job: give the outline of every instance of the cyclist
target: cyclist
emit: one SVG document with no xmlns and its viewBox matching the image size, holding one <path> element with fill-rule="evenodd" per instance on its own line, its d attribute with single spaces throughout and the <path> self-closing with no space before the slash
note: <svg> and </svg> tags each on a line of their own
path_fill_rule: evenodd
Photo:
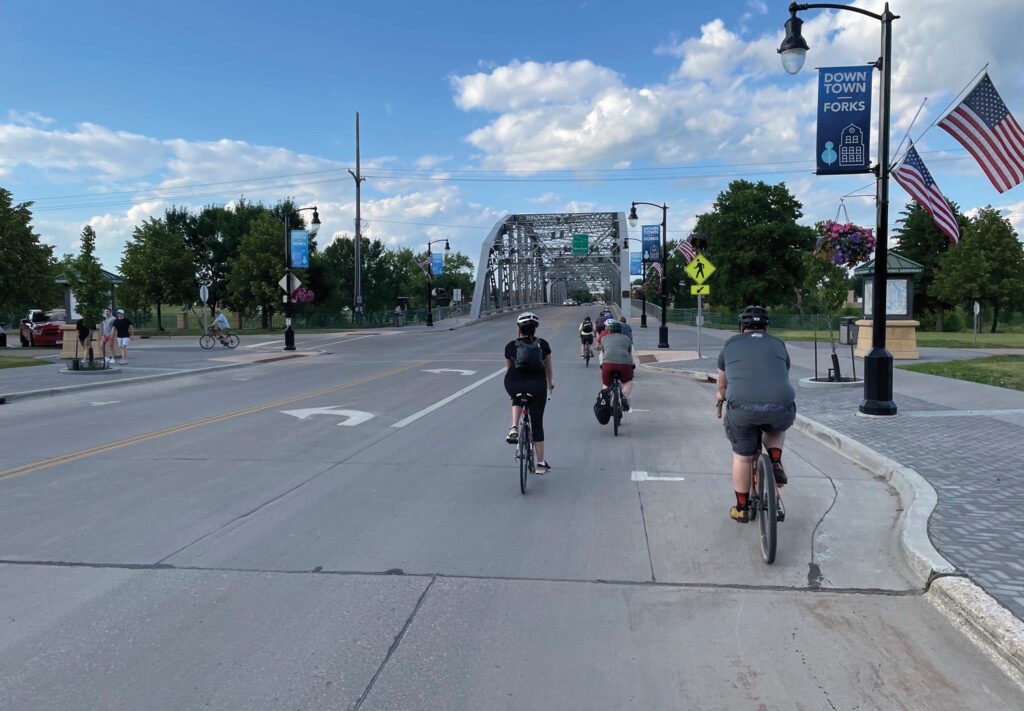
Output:
<svg viewBox="0 0 1024 711">
<path fill-rule="evenodd" d="M 512 401 L 512 424 L 505 441 L 513 445 L 518 442 L 518 421 L 522 409 L 516 402 L 516 393 L 530 393 L 533 397 L 530 408 L 533 436 L 537 458 L 535 473 L 542 476 L 551 469 L 544 456 L 544 438 L 543 417 L 548 391 L 554 389 L 551 349 L 547 340 L 535 336 L 540 319 L 533 312 L 524 312 L 517 317 L 518 337 L 506 344 L 504 351 L 506 370 L 504 381 L 505 388 Z"/>
<path fill-rule="evenodd" d="M 585 358 L 585 352 L 588 344 L 592 346 L 594 342 L 595 327 L 590 316 L 586 316 L 580 325 L 579 329 L 579 333 L 581 340 L 581 358 Z"/>
<path fill-rule="evenodd" d="M 227 338 L 229 334 L 229 323 L 224 313 L 218 308 L 216 311 L 216 317 L 211 325 L 212 329 L 222 344 L 226 344 Z"/>
<path fill-rule="evenodd" d="M 790 360 L 784 341 L 767 333 L 769 316 L 762 306 L 750 305 L 739 313 L 739 334 L 727 339 L 718 357 L 717 402 L 727 404 L 723 417 L 725 431 L 733 450 L 731 470 L 736 503 L 730 510 L 730 517 L 737 522 L 748 522 L 747 498 L 758 427 L 764 427 L 763 444 L 768 450 L 776 482 L 780 487 L 788 481 L 781 459 L 786 430 L 794 423 L 796 414 L 795 393 L 789 379 Z M 784 520 L 784 513 L 780 510 L 778 520 Z"/>
<path fill-rule="evenodd" d="M 595 326 L 596 332 L 599 337 L 604 332 L 606 324 L 606 318 L 605 313 L 602 309 L 599 313 L 595 322 Z"/>
<path fill-rule="evenodd" d="M 621 316 L 619 319 L 622 325 L 622 333 L 631 339 L 632 339 L 632 328 L 629 324 L 625 316 Z"/>
<path fill-rule="evenodd" d="M 628 397 L 632 390 L 635 365 L 633 361 L 632 346 L 632 340 L 622 333 L 622 323 L 609 318 L 606 323 L 606 331 L 599 336 L 597 349 L 602 352 L 601 367 L 602 384 L 606 389 L 612 385 L 612 374 L 617 372 L 622 383 L 622 409 L 627 412 L 630 408 Z"/>
</svg>

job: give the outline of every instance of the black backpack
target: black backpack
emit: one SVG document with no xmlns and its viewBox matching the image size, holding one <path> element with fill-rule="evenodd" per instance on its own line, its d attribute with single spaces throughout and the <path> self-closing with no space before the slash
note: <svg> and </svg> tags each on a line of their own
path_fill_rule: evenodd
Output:
<svg viewBox="0 0 1024 711">
<path fill-rule="evenodd" d="M 521 339 L 516 340 L 516 352 L 514 364 L 518 371 L 530 373 L 545 373 L 545 358 L 538 338 L 528 342 Z"/>
<path fill-rule="evenodd" d="M 592 322 L 587 322 L 582 325 L 582 333 L 587 334 L 593 333 L 594 328 Z"/>
</svg>

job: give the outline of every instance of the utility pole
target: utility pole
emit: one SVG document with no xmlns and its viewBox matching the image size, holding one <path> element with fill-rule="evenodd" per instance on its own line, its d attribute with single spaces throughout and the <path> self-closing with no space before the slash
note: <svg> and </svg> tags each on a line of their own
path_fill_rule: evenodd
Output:
<svg viewBox="0 0 1024 711">
<path fill-rule="evenodd" d="M 355 195 L 354 280 L 354 290 L 353 321 L 356 314 L 361 314 L 363 310 L 361 282 L 361 182 L 366 179 L 360 175 L 360 149 L 359 126 L 359 113 L 356 112 L 356 171 L 348 171 L 355 180 Z"/>
</svg>

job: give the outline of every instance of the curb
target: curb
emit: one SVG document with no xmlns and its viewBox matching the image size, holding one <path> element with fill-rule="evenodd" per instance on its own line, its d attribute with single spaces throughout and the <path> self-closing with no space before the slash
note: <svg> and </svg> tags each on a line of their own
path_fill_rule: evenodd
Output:
<svg viewBox="0 0 1024 711">
<path fill-rule="evenodd" d="M 1024 688 L 1024 624 L 974 582 L 956 570 L 933 546 L 927 532 L 928 520 L 937 503 L 937 494 L 929 482 L 917 472 L 826 426 L 798 413 L 795 425 L 798 430 L 835 451 L 845 458 L 867 469 L 896 489 L 905 508 L 900 518 L 901 542 L 905 558 L 912 572 L 917 575 L 925 589 L 925 598 L 971 640 L 973 644 L 1018 684 Z M 701 382 L 717 382 L 717 376 L 706 372 L 644 366 L 651 371 L 684 375 Z"/>
</svg>

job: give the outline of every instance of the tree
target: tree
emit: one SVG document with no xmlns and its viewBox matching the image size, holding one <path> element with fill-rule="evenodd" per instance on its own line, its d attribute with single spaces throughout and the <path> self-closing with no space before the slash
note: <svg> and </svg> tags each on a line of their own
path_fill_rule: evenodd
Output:
<svg viewBox="0 0 1024 711">
<path fill-rule="evenodd" d="M 187 220 L 182 220 L 182 213 L 174 208 L 168 211 L 169 218 L 160 219 L 150 218 L 134 229 L 131 241 L 125 247 L 120 268 L 124 281 L 121 292 L 124 302 L 136 308 L 143 308 L 155 304 L 157 316 L 157 329 L 162 330 L 162 305 L 167 304 L 183 304 L 192 302 L 198 289 L 193 255 L 188 246 L 188 229 Z"/>
<path fill-rule="evenodd" d="M 936 331 L 942 331 L 944 311 L 955 304 L 939 299 L 933 292 L 932 285 L 935 279 L 938 262 L 953 246 L 947 235 L 938 228 L 933 217 L 916 202 L 909 202 L 901 213 L 900 224 L 895 236 L 898 244 L 898 251 L 905 257 L 922 265 L 924 271 L 914 276 L 914 313 L 918 316 L 927 313 L 935 313 Z M 960 212 L 955 203 L 949 202 L 960 228 L 961 235 L 967 228 L 968 220 Z"/>
<path fill-rule="evenodd" d="M 938 261 L 933 286 L 934 295 L 938 298 L 970 308 L 974 300 L 992 309 L 993 316 L 991 332 L 996 333 L 1001 311 L 1020 303 L 1021 295 L 1024 291 L 1024 249 L 1010 222 L 991 206 L 985 206 L 967 225 L 957 246 L 947 251 Z"/>
<path fill-rule="evenodd" d="M 81 315 L 83 322 L 91 332 L 101 320 L 103 309 L 110 305 L 110 283 L 104 275 L 102 268 L 95 256 L 96 235 L 92 227 L 86 224 L 81 234 L 81 246 L 78 256 L 66 255 L 61 263 L 65 278 L 77 304 L 77 310 Z"/>
<path fill-rule="evenodd" d="M 812 249 L 815 239 L 813 228 L 798 225 L 797 221 L 802 215 L 802 206 L 789 192 L 784 183 L 773 185 L 737 180 L 718 196 L 711 211 L 698 216 L 695 230 L 708 236 L 708 247 L 705 254 L 717 269 L 713 283 L 715 301 L 735 311 L 750 303 L 771 306 L 792 304 L 803 281 L 803 255 Z"/>
<path fill-rule="evenodd" d="M 54 282 L 56 262 L 53 255 L 53 248 L 40 242 L 40 237 L 32 229 L 31 202 L 13 204 L 11 192 L 0 187 L 0 314 L 19 315 L 31 308 L 45 308 L 60 303 L 60 289 Z"/>
<path fill-rule="evenodd" d="M 283 223 L 267 211 L 254 218 L 242 238 L 237 256 L 228 259 L 227 287 L 230 302 L 235 309 L 248 316 L 260 313 L 263 327 L 269 329 L 271 316 L 282 295 L 278 283 L 285 272 L 283 245 Z"/>
</svg>

